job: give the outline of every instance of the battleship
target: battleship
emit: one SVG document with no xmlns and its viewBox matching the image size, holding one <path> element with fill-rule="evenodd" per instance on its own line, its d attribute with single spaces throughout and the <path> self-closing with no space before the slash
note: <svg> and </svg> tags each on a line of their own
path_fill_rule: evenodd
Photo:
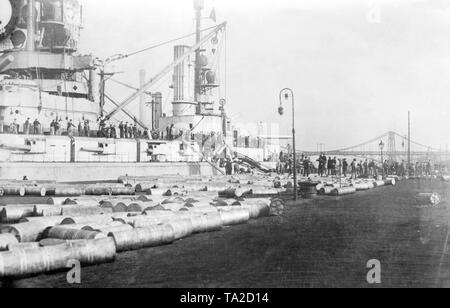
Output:
<svg viewBox="0 0 450 308">
<path fill-rule="evenodd" d="M 142 84 L 123 102 L 111 97 L 105 90 L 107 82 L 113 74 L 106 69 L 107 64 L 128 57 L 121 54 L 104 60 L 79 52 L 83 21 L 83 8 L 78 0 L 1 0 L 0 27 L 0 178 L 11 179 L 56 180 L 65 182 L 109 180 L 117 179 L 120 175 L 212 175 L 224 173 L 218 161 L 231 157 L 244 161 L 249 167 L 269 171 L 270 164 L 260 164 L 278 152 L 278 147 L 261 136 L 242 135 L 232 123 L 225 110 L 226 98 L 218 95 L 221 84 L 214 66 L 222 55 L 218 48 L 226 37 L 227 22 L 217 24 L 207 29 L 202 28 L 204 0 L 195 0 L 196 25 L 195 40 L 191 45 L 175 45 L 173 61 L 149 80 L 145 79 L 145 72 L 140 72 Z M 154 92 L 153 87 L 159 81 L 172 73 L 171 92 L 174 97 L 166 98 L 159 92 Z M 124 134 L 120 116 L 126 116 L 135 133 L 126 138 L 120 138 L 128 135 L 128 128 Z M 163 100 L 172 102 L 172 114 L 163 114 Z M 139 114 L 134 114 L 126 107 L 133 103 L 139 103 Z M 105 124 L 113 126 L 114 134 L 104 132 Z"/>
</svg>

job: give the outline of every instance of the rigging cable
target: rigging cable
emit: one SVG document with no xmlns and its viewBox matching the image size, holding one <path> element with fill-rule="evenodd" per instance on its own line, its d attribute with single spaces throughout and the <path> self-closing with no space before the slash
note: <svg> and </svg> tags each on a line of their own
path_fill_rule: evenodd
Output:
<svg viewBox="0 0 450 308">
<path fill-rule="evenodd" d="M 170 40 L 160 43 L 156 44 L 151 46 L 134 52 L 124 55 L 124 58 L 132 57 L 132 56 L 151 50 L 177 41 L 188 38 L 195 35 L 197 33 L 193 33 L 174 39 Z M 218 26 L 214 26 L 212 27 L 211 27 L 201 30 L 201 32 L 204 32 L 215 28 Z"/>
</svg>

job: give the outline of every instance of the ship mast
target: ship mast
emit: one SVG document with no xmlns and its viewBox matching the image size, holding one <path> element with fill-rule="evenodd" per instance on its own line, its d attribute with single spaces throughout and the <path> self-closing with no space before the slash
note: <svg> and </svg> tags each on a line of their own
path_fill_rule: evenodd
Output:
<svg viewBox="0 0 450 308">
<path fill-rule="evenodd" d="M 35 50 L 35 31 L 36 33 L 35 24 L 35 18 L 36 20 L 35 11 L 35 0 L 30 0 L 28 1 L 27 10 L 28 8 L 27 15 L 27 21 L 26 19 L 27 27 L 27 37 L 26 50 L 30 52 L 36 51 Z"/>
<path fill-rule="evenodd" d="M 201 50 L 202 49 L 198 48 L 195 53 L 196 54 L 195 61 L 195 71 L 194 75 L 195 85 L 194 94 L 195 92 L 194 98 L 197 103 L 200 99 L 201 91 L 201 66 L 200 62 Z M 194 8 L 196 11 L 196 45 L 201 41 L 201 28 L 202 10 L 204 7 L 204 0 L 194 0 Z"/>
</svg>

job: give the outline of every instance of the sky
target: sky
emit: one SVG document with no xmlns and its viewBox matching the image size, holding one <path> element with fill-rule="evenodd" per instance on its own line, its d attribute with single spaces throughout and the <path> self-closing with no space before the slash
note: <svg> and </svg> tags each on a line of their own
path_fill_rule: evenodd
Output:
<svg viewBox="0 0 450 308">
<path fill-rule="evenodd" d="M 295 113 L 298 147 L 305 150 L 316 150 L 319 143 L 325 144 L 328 150 L 350 146 L 371 139 L 388 131 L 395 131 L 403 135 L 407 133 L 407 114 L 410 109 L 412 116 L 412 139 L 437 148 L 450 145 L 450 0 L 230 0 L 205 0 L 204 17 L 208 16 L 212 7 L 216 7 L 218 22 L 227 21 L 226 94 L 228 112 L 235 123 L 275 123 L 280 125 L 280 133 L 287 136 L 290 132 L 290 106 L 286 104 L 284 117 L 278 116 L 279 93 L 282 88 L 291 87 L 295 94 Z M 84 26 L 80 52 L 105 58 L 115 54 L 132 52 L 194 31 L 192 0 L 81 0 L 84 7 Z M 139 69 L 146 69 L 148 78 L 154 75 L 171 62 L 173 55 L 172 46 L 167 46 L 120 62 L 113 68 L 119 73 L 115 78 L 137 86 Z M 170 109 L 169 75 L 154 88 L 163 92 L 166 112 Z M 118 100 L 124 99 L 132 93 L 111 84 L 110 90 Z M 210 21 L 205 20 L 205 27 L 213 25 Z"/>
</svg>

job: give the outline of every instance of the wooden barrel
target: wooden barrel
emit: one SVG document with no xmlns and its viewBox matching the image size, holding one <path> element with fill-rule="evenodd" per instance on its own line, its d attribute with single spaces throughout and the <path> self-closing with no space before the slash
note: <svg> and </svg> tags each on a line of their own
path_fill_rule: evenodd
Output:
<svg viewBox="0 0 450 308">
<path fill-rule="evenodd" d="M 169 224 L 172 228 L 173 229 L 174 239 L 177 240 L 185 238 L 193 234 L 194 230 L 193 224 L 191 219 L 178 219 L 180 220 L 175 220 L 170 222 Z"/>
<path fill-rule="evenodd" d="M 90 216 L 83 216 L 69 217 L 64 219 L 61 223 L 61 225 L 74 224 L 91 224 L 89 223 L 106 224 L 112 222 L 113 220 L 111 215 L 92 215 Z"/>
<path fill-rule="evenodd" d="M 3 195 L 6 196 L 20 196 L 21 194 L 21 186 L 4 186 L 2 187 Z"/>
<path fill-rule="evenodd" d="M 50 272 L 67 268 L 68 260 L 78 260 L 83 265 L 97 264 L 114 261 L 116 252 L 114 240 L 109 238 L 103 238 L 105 239 L 68 242 L 66 245 L 50 246 L 32 249 L 21 249 L 10 251 L 0 253 L 0 277 L 3 278 L 23 277 Z"/>
<path fill-rule="evenodd" d="M 375 181 L 374 184 L 375 187 L 380 187 L 385 186 L 385 182 L 382 180 L 377 180 L 379 181 Z"/>
<path fill-rule="evenodd" d="M 149 182 L 158 181 L 158 178 L 156 177 L 142 176 L 121 176 L 118 178 L 118 182 L 121 183 L 126 184 L 140 182 Z"/>
<path fill-rule="evenodd" d="M 250 214 L 250 218 L 253 219 L 257 219 L 262 217 L 266 217 L 270 216 L 270 207 L 268 204 L 259 202 L 252 203 L 248 201 L 244 202 L 241 202 L 242 207 L 248 209 Z"/>
<path fill-rule="evenodd" d="M 47 204 L 52 205 L 65 205 L 65 204 L 68 199 L 67 197 L 51 197 L 47 199 Z"/>
<path fill-rule="evenodd" d="M 45 232 L 45 237 L 50 238 L 66 240 L 70 240 L 91 239 L 96 239 L 105 238 L 106 234 L 100 232 L 83 230 L 78 230 L 69 228 L 62 226 L 56 226 L 52 228 Z"/>
<path fill-rule="evenodd" d="M 67 243 L 67 241 L 65 240 L 58 239 L 54 239 L 46 238 L 48 239 L 44 239 L 38 242 L 40 247 L 45 247 L 61 245 L 66 245 Z"/>
<path fill-rule="evenodd" d="M 135 195 L 135 189 L 131 187 L 115 187 L 111 188 L 111 195 L 115 196 L 126 195 Z"/>
<path fill-rule="evenodd" d="M 135 191 L 138 192 L 149 192 L 151 193 L 154 188 L 155 190 L 155 183 L 153 182 L 141 182 L 135 186 Z"/>
<path fill-rule="evenodd" d="M 229 226 L 234 225 L 243 224 L 248 222 L 250 218 L 250 211 L 247 209 L 242 208 L 240 209 L 234 209 L 223 211 L 219 211 L 219 214 L 221 218 L 223 226 Z"/>
<path fill-rule="evenodd" d="M 91 185 L 89 186 L 85 186 L 85 194 L 89 196 L 93 196 L 112 195 L 112 188 L 107 186 Z"/>
<path fill-rule="evenodd" d="M 88 206 L 72 205 L 62 206 L 62 215 L 71 217 L 76 216 L 100 215 L 106 214 L 110 214 L 112 213 L 112 209 L 106 208 L 102 208 L 95 206 Z"/>
<path fill-rule="evenodd" d="M 101 202 L 101 208 L 108 208 L 112 209 L 112 212 L 115 213 L 127 212 L 127 206 L 125 203 L 125 202 L 117 200 L 109 200 Z"/>
<path fill-rule="evenodd" d="M 4 251 L 8 250 L 8 246 L 10 245 L 17 244 L 19 243 L 17 239 L 13 234 L 5 233 L 4 234 L 0 234 L 0 251 Z"/>
<path fill-rule="evenodd" d="M 219 196 L 219 197 L 226 198 L 238 198 L 242 197 L 245 193 L 245 192 L 243 189 L 237 188 L 228 188 L 218 192 Z M 210 187 L 211 186 L 208 186 L 208 190 Z M 250 192 L 248 192 L 246 193 L 250 194 Z"/>
<path fill-rule="evenodd" d="M 369 190 L 369 186 L 365 183 L 356 183 L 354 185 L 353 183 L 353 187 L 357 190 L 355 191 L 362 191 Z"/>
<path fill-rule="evenodd" d="M 161 203 L 161 205 L 172 204 L 184 204 L 185 202 L 186 201 L 182 198 L 178 196 L 174 196 L 176 197 L 172 197 L 164 199 Z"/>
<path fill-rule="evenodd" d="M 160 218 L 161 217 L 173 217 L 175 214 L 175 212 L 164 210 L 151 210 L 149 211 L 145 211 L 141 214 L 143 214 L 143 216 Z"/>
<path fill-rule="evenodd" d="M 141 212 L 135 213 L 137 212 L 121 212 L 119 213 L 113 213 L 112 215 L 113 221 L 118 221 L 122 223 L 127 223 L 122 221 L 121 220 L 121 219 L 133 217 L 140 216 L 142 216 L 142 214 Z"/>
<path fill-rule="evenodd" d="M 0 278 L 20 278 L 63 269 L 67 267 L 67 263 L 71 256 L 70 250 L 63 246 L 54 246 L 52 247 L 46 247 L 31 249 L 21 249 L 10 251 L 0 253 Z"/>
<path fill-rule="evenodd" d="M 219 199 L 215 201 L 212 201 L 211 205 L 218 207 L 219 206 L 228 206 L 233 202 L 236 200 L 232 199 L 226 199 L 228 200 L 223 199 Z"/>
<path fill-rule="evenodd" d="M 126 211 L 129 212 L 142 212 L 148 207 L 154 205 L 153 203 L 148 203 L 140 201 L 134 201 L 127 206 Z"/>
<path fill-rule="evenodd" d="M 37 242 L 32 242 L 28 243 L 17 243 L 8 245 L 8 251 L 22 250 L 25 249 L 35 249 L 40 247 L 39 243 Z"/>
<path fill-rule="evenodd" d="M 440 194 L 436 193 L 418 193 L 415 198 L 417 204 L 420 205 L 431 205 L 436 206 L 440 204 L 442 200 L 442 198 Z"/>
<path fill-rule="evenodd" d="M 126 231 L 116 232 L 111 232 L 107 235 L 114 240 L 116 247 L 117 252 L 121 252 L 125 251 L 142 249 L 143 248 L 159 246 L 164 245 L 171 243 L 175 240 L 174 231 L 170 225 L 166 224 L 162 225 L 157 225 L 149 227 L 143 228 L 138 228 Z"/>
<path fill-rule="evenodd" d="M 103 233 L 108 234 L 112 232 L 122 232 L 132 230 L 133 228 L 131 225 L 127 224 L 119 224 L 121 225 L 114 226 L 112 225 L 99 228 L 95 229 L 98 231 Z"/>
<path fill-rule="evenodd" d="M 265 196 L 278 195 L 279 191 L 278 190 L 274 188 L 269 184 L 270 185 L 241 185 L 239 188 L 245 192 L 249 192 L 249 194 L 254 195 L 260 195 Z"/>
<path fill-rule="evenodd" d="M 62 197 L 79 196 L 84 195 L 84 191 L 82 187 L 74 186 L 59 186 L 55 188 L 55 196 L 58 197 Z"/>
<path fill-rule="evenodd" d="M 395 186 L 396 184 L 396 180 L 393 178 L 389 178 L 384 181 L 386 187 L 387 186 Z"/>
<path fill-rule="evenodd" d="M 318 192 L 319 195 L 331 195 L 333 190 L 336 188 L 333 186 L 323 186 Z"/>
<path fill-rule="evenodd" d="M 51 216 L 47 217 L 28 217 L 21 220 L 21 223 L 30 222 L 38 222 L 43 224 L 47 227 L 51 227 L 59 224 L 67 217 L 61 216 Z"/>
<path fill-rule="evenodd" d="M 356 189 L 353 187 L 344 187 L 340 188 L 334 188 L 332 192 L 332 195 L 335 196 L 339 196 L 352 194 L 356 193 Z"/>
<path fill-rule="evenodd" d="M 70 224 L 68 225 L 64 225 L 65 229 L 66 228 L 77 230 L 96 231 L 94 229 L 90 227 L 85 224 Z"/>
<path fill-rule="evenodd" d="M 160 224 L 164 222 L 166 222 L 172 218 L 174 217 L 172 216 L 164 216 L 156 217 L 142 216 L 139 216 L 135 217 L 129 217 L 128 219 L 124 219 L 123 221 L 128 224 L 135 228 L 143 228 L 151 226 Z"/>
<path fill-rule="evenodd" d="M 42 217 L 61 216 L 62 214 L 62 206 L 48 205 L 34 205 L 34 216 L 38 217 Z"/>
<path fill-rule="evenodd" d="M 73 205 L 92 206 L 97 206 L 97 208 L 100 204 L 99 200 L 91 198 L 85 198 L 79 197 L 81 198 L 68 198 L 70 199 L 66 200 L 65 205 Z"/>
<path fill-rule="evenodd" d="M 0 221 L 3 223 L 14 223 L 18 222 L 22 219 L 28 217 L 30 217 L 34 215 L 34 205 L 12 205 L 4 207 L 1 211 L 0 216 Z"/>
<path fill-rule="evenodd" d="M 115 226 L 119 226 L 123 225 L 123 223 L 118 221 L 111 221 L 113 222 L 105 223 L 90 223 L 86 225 L 82 228 L 80 229 L 95 231 L 97 231 L 102 228 Z M 67 225 L 67 227 L 71 227 L 73 225 Z"/>
<path fill-rule="evenodd" d="M 193 228 L 193 233 L 200 233 L 218 231 L 222 229 L 223 225 L 222 219 L 220 214 L 221 213 L 218 212 L 214 213 L 208 213 L 199 215 L 195 215 L 191 216 L 191 220 Z"/>
<path fill-rule="evenodd" d="M 33 222 L 28 222 L 11 225 L 6 227 L 7 232 L 15 236 L 18 241 L 23 243 L 26 242 L 33 242 L 37 241 L 41 238 L 43 233 L 48 227 L 45 223 L 35 221 Z"/>
<path fill-rule="evenodd" d="M 20 192 L 24 194 L 20 196 L 39 196 L 43 197 L 46 196 L 47 191 L 45 187 L 39 186 L 38 187 L 34 186 L 23 186 L 23 191 Z"/>
<path fill-rule="evenodd" d="M 115 244 L 113 239 L 106 237 L 108 238 L 104 238 L 92 240 L 84 240 L 68 241 L 67 245 L 71 250 L 71 258 L 79 261 L 83 265 L 93 265 L 112 262 L 115 260 L 116 253 L 116 249 Z"/>
<path fill-rule="evenodd" d="M 188 184 L 186 183 L 182 185 L 184 191 L 188 192 L 205 191 L 207 191 L 207 187 L 206 185 L 198 184 Z"/>
<path fill-rule="evenodd" d="M 148 194 L 152 196 L 171 196 L 172 194 L 170 190 L 166 189 L 153 189 L 145 191 Z"/>
<path fill-rule="evenodd" d="M 173 211 L 177 211 L 181 210 L 184 206 L 184 204 L 176 203 L 172 203 L 168 204 L 160 205 L 166 210 Z"/>
<path fill-rule="evenodd" d="M 145 195 L 139 195 L 137 198 L 138 201 L 146 202 L 153 201 Z"/>
<path fill-rule="evenodd" d="M 201 214 L 210 213 L 217 213 L 218 211 L 216 207 L 211 205 L 205 204 L 196 204 L 195 206 L 191 207 L 185 207 L 185 208 L 188 212 L 195 213 L 203 213 Z"/>
</svg>

